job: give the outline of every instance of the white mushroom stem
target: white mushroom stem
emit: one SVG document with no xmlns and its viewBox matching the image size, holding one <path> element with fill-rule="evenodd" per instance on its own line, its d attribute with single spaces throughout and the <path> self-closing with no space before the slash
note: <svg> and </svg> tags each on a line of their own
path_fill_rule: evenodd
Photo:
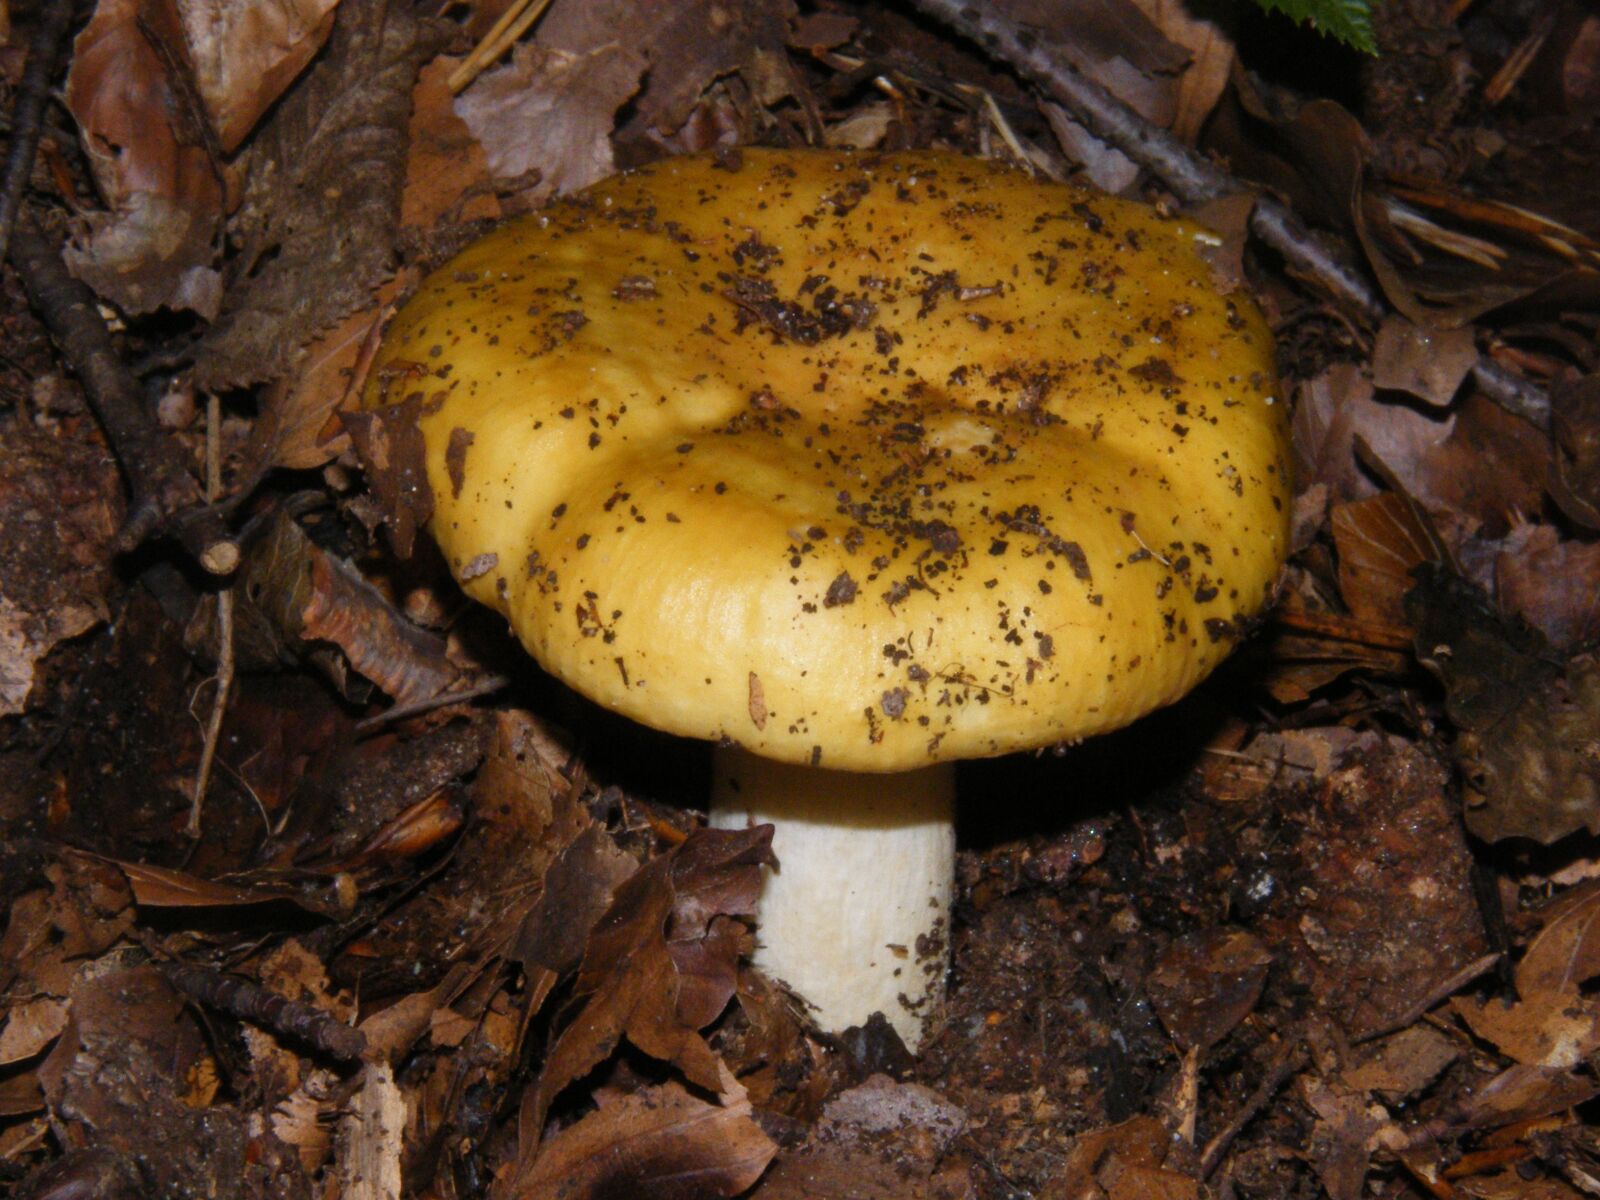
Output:
<svg viewBox="0 0 1600 1200">
<path fill-rule="evenodd" d="M 716 750 L 710 824 L 724 829 L 771 822 L 779 868 L 769 872 L 758 905 L 756 965 L 812 1004 L 820 1027 L 834 1032 L 863 1022 L 881 1011 L 911 1050 L 917 1049 L 926 1015 L 942 1000 L 948 963 L 949 919 L 954 867 L 954 767 L 946 764 L 895 774 L 864 774 L 798 766 L 760 758 L 738 749 Z"/>
</svg>

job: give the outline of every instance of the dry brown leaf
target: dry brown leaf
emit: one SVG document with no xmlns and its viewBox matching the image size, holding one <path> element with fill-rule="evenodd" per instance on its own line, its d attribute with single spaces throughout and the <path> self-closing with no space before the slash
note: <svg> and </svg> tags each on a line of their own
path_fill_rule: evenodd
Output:
<svg viewBox="0 0 1600 1200">
<path fill-rule="evenodd" d="M 69 1006 L 61 999 L 49 996 L 38 996 L 9 1006 L 4 1027 L 0 1032 L 0 1066 L 8 1065 L 34 1056 L 55 1040 L 66 1026 Z"/>
<path fill-rule="evenodd" d="M 1408 627 L 1403 601 L 1413 582 L 1410 572 L 1423 562 L 1438 561 L 1440 552 L 1437 535 L 1425 524 L 1426 518 L 1418 508 L 1392 492 L 1340 505 L 1332 511 L 1331 526 L 1338 555 L 1340 593 L 1351 613 L 1359 619 L 1398 628 Z"/>
<path fill-rule="evenodd" d="M 1191 59 L 1179 79 L 1176 100 L 1176 111 L 1170 131 L 1184 141 L 1193 144 L 1228 84 L 1236 54 L 1233 39 L 1217 20 L 1218 10 L 1200 10 L 1179 0 L 1133 0 L 1165 39 L 1187 51 Z"/>
<path fill-rule="evenodd" d="M 1387 1113 L 1381 1107 L 1371 1104 L 1365 1096 L 1304 1075 L 1299 1081 L 1301 1098 L 1317 1117 L 1306 1149 L 1325 1189 L 1332 1200 L 1361 1200 L 1373 1149 L 1373 1135 L 1387 1123 Z"/>
<path fill-rule="evenodd" d="M 235 908 L 266 904 L 287 903 L 324 916 L 342 915 L 340 907 L 330 901 L 326 894 L 289 883 L 238 886 L 206 880 L 179 870 L 132 862 L 113 862 L 126 878 L 136 901 L 140 906 L 162 908 Z"/>
<path fill-rule="evenodd" d="M 1477 1036 L 1493 1043 L 1506 1055 L 1525 1065 L 1568 1070 L 1583 1063 L 1600 1045 L 1600 1005 L 1580 989 L 1600 971 L 1600 884 L 1592 883 L 1561 896 L 1541 914 L 1543 926 L 1518 964 L 1515 980 L 1519 1001 L 1508 1006 L 1494 999 L 1455 998 L 1451 1007 Z"/>
<path fill-rule="evenodd" d="M 780 1155 L 752 1194 L 752 1200 L 931 1200 L 934 1195 L 927 1180 L 905 1171 L 901 1164 L 889 1161 L 875 1148 L 811 1142 Z"/>
<path fill-rule="evenodd" d="M 119 943 L 133 924 L 132 898 L 125 879 L 112 865 L 87 855 L 70 854 L 43 867 L 42 873 L 49 887 L 25 892 L 11 902 L 4 933 L 0 938 L 0 992 L 13 996 L 44 995 L 66 997 L 84 964 Z"/>
<path fill-rule="evenodd" d="M 652 1057 L 672 1062 L 696 1085 L 718 1091 L 721 1063 L 697 1031 L 725 1008 L 735 989 L 738 959 L 750 949 L 749 934 L 734 917 L 751 915 L 761 883 L 761 866 L 772 864 L 770 825 L 744 830 L 699 830 L 680 846 L 646 864 L 616 889 L 612 904 L 591 933 L 574 992 L 580 1006 L 547 1057 L 534 1104 L 539 1120 L 553 1096 L 612 1052 L 622 1037 Z"/>
<path fill-rule="evenodd" d="M 337 0 L 174 0 L 195 85 L 222 151 L 231 153 L 322 46 L 331 28 Z"/>
<path fill-rule="evenodd" d="M 351 668 L 403 705 L 434 698 L 458 680 L 462 673 L 448 657 L 444 639 L 411 623 L 350 564 L 315 545 L 291 516 L 278 511 L 257 540 L 248 545 L 240 573 L 243 595 L 240 604 L 263 616 L 291 647 L 312 656 L 323 642 L 337 647 Z"/>
<path fill-rule="evenodd" d="M 1179 1173 L 1162 1169 L 1173 1140 L 1155 1117 L 1139 1116 L 1121 1123 L 1077 1134 L 1050 1188 L 1041 1195 L 1046 1200 L 1132 1200 L 1142 1195 L 1159 1196 L 1173 1200 L 1186 1200 L 1200 1195 L 1198 1182 Z"/>
<path fill-rule="evenodd" d="M 652 6 L 648 22 L 637 20 L 639 10 L 634 0 L 591 0 L 552 6 L 536 32 L 539 47 L 581 57 L 618 42 L 645 59 L 648 70 L 627 127 L 629 131 L 669 135 L 678 132 L 707 87 L 717 78 L 740 69 L 755 77 L 763 60 L 781 59 L 795 7 L 791 0 L 678 0 L 674 4 Z"/>
<path fill-rule="evenodd" d="M 1506 528 L 1508 514 L 1539 512 L 1544 504 L 1543 487 L 1552 461 L 1549 440 L 1530 423 L 1514 416 L 1476 391 L 1469 391 L 1453 408 L 1454 423 L 1445 441 L 1417 456 L 1409 465 L 1385 459 L 1406 481 L 1406 490 L 1432 512 L 1454 514 L 1493 532 Z"/>
<path fill-rule="evenodd" d="M 455 111 L 483 147 L 491 173 L 510 180 L 537 172 L 537 184 L 527 193 L 530 200 L 580 189 L 614 172 L 610 137 L 616 112 L 637 90 L 647 62 L 637 50 L 614 41 L 581 54 L 524 43 L 517 47 L 509 64 L 481 76 L 455 100 Z"/>
<path fill-rule="evenodd" d="M 670 1083 L 604 1102 L 599 1110 L 551 1138 L 527 1169 L 495 1188 L 500 1200 L 537 1200 L 558 1194 L 569 1200 L 598 1200 L 618 1196 L 648 1196 L 655 1200 L 699 1200 L 703 1197 L 730 1197 L 742 1192 L 758 1179 L 778 1149 L 751 1118 L 750 1103 L 742 1098 L 722 1108 L 694 1098 L 679 1085 Z"/>
<path fill-rule="evenodd" d="M 1470 328 L 1437 330 L 1421 327 L 1397 314 L 1393 314 L 1380 325 L 1373 351 L 1373 381 L 1377 388 L 1403 391 L 1438 407 L 1448 405 L 1478 360 L 1475 335 Z"/>
<path fill-rule="evenodd" d="M 446 214 L 458 221 L 498 218 L 503 210 L 496 197 L 485 189 L 492 176 L 482 146 L 455 111 L 447 79 L 463 59 L 446 55 L 436 58 L 422 69 L 413 92 L 409 136 L 410 143 L 400 217 L 401 224 L 428 231 Z"/>
<path fill-rule="evenodd" d="M 1333 500 L 1352 500 L 1375 494 L 1375 484 L 1358 466 L 1354 448 L 1357 437 L 1363 440 L 1383 462 L 1408 481 L 1413 477 L 1414 465 L 1446 441 L 1454 426 L 1453 419 L 1436 420 L 1406 407 L 1376 401 L 1371 383 L 1354 364 L 1339 363 L 1300 387 L 1291 426 L 1297 487 L 1304 489 L 1315 483 L 1327 483 Z"/>
<path fill-rule="evenodd" d="M 77 240 L 63 255 L 72 271 L 103 296 L 132 313 L 147 313 L 161 307 L 193 309 L 205 317 L 215 316 L 221 296 L 220 278 L 212 268 L 223 209 L 223 191 L 218 173 L 199 137 L 184 124 L 184 99 L 167 76 L 162 56 L 149 40 L 153 33 L 142 20 L 142 0 L 102 0 L 76 42 L 66 88 L 67 104 L 77 122 L 98 189 L 109 210 L 84 217 Z"/>
<path fill-rule="evenodd" d="M 1396 1103 L 1409 1099 L 1425 1088 L 1462 1056 L 1463 1050 L 1450 1037 L 1429 1025 L 1418 1023 L 1362 1047 L 1360 1061 L 1345 1070 L 1339 1077 L 1340 1084 L 1352 1090 L 1377 1092 L 1386 1102 Z"/>
<path fill-rule="evenodd" d="M 333 423 L 337 412 L 351 410 L 359 401 L 360 383 L 376 346 L 376 339 L 395 299 L 412 282 L 405 272 L 382 284 L 373 295 L 373 305 L 354 313 L 312 343 L 294 370 L 269 386 L 261 399 L 261 413 L 251 441 L 260 469 L 274 466 L 297 470 L 319 467 L 347 450 L 350 441 L 341 424 Z"/>
<path fill-rule="evenodd" d="M 1550 1115 L 1586 1103 L 1600 1093 L 1600 1084 L 1567 1070 L 1518 1064 L 1507 1069 L 1487 1082 L 1472 1089 L 1458 1111 L 1447 1114 L 1449 1128 L 1463 1133 L 1476 1129 L 1504 1127 Z"/>
<path fill-rule="evenodd" d="M 1517 968 L 1515 980 L 1519 994 L 1528 997 L 1544 992 L 1576 994 L 1583 985 L 1600 973 L 1600 883 L 1591 883 L 1568 891 L 1540 912 L 1541 931 L 1530 944 Z"/>
<path fill-rule="evenodd" d="M 1578 996 L 1565 997 L 1547 993 L 1506 1007 L 1499 1000 L 1452 999 L 1451 1008 L 1477 1036 L 1492 1044 L 1512 1060 L 1527 1065 L 1567 1071 L 1578 1066 L 1600 1046 L 1600 1006 Z"/>
</svg>

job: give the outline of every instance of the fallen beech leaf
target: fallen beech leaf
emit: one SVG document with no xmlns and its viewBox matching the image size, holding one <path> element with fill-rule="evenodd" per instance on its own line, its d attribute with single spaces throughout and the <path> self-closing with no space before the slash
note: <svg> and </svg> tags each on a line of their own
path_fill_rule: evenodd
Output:
<svg viewBox="0 0 1600 1200">
<path fill-rule="evenodd" d="M 42 869 L 49 887 L 23 892 L 10 902 L 4 933 L 0 937 L 0 969 L 8 995 L 66 996 L 84 967 L 122 940 L 134 923 L 133 899 L 125 877 L 111 864 L 91 856 L 68 852 Z"/>
<path fill-rule="evenodd" d="M 531 1200 L 558 1195 L 567 1200 L 598 1200 L 620 1196 L 648 1196 L 655 1200 L 694 1200 L 737 1195 L 756 1182 L 778 1149 L 753 1120 L 747 1098 L 721 1108 L 690 1096 L 680 1085 L 670 1083 L 604 1102 L 600 1109 L 549 1139 L 527 1169 L 495 1190 L 505 1200 Z"/>
<path fill-rule="evenodd" d="M 1324 1187 L 1332 1200 L 1360 1200 L 1375 1145 L 1374 1135 L 1387 1123 L 1387 1114 L 1382 1108 L 1372 1105 L 1364 1095 L 1303 1075 L 1299 1081 L 1300 1097 L 1316 1116 L 1307 1151 Z"/>
<path fill-rule="evenodd" d="M 1115 1125 L 1092 1130 L 1075 1136 L 1056 1177 L 1078 1182 L 1088 1196 L 1130 1197 L 1155 1196 L 1176 1200 L 1201 1196 L 1198 1182 L 1179 1173 L 1162 1168 L 1174 1141 L 1155 1117 L 1139 1116 Z"/>
<path fill-rule="evenodd" d="M 1437 419 L 1402 405 L 1384 403 L 1375 399 L 1371 381 L 1354 365 L 1341 362 L 1300 387 L 1291 424 L 1297 486 L 1304 489 L 1315 483 L 1327 483 L 1334 501 L 1358 499 L 1376 493 L 1376 486 L 1356 461 L 1355 446 L 1358 439 L 1394 472 L 1412 484 L 1419 473 L 1415 466 L 1441 447 L 1454 429 L 1454 416 Z M 1431 502 L 1413 486 L 1409 489 L 1424 503 Z"/>
<path fill-rule="evenodd" d="M 1464 1133 L 1483 1128 L 1501 1128 L 1540 1118 L 1586 1103 L 1600 1093 L 1600 1086 L 1587 1077 L 1563 1069 L 1516 1064 L 1472 1090 L 1457 1111 L 1446 1113 L 1440 1118 L 1450 1129 Z"/>
<path fill-rule="evenodd" d="M 280 510 L 247 545 L 239 574 L 242 591 L 236 606 L 236 625 L 268 625 L 284 650 L 309 658 L 342 684 L 348 666 L 402 705 L 433 699 L 459 680 L 463 672 L 448 658 L 444 639 L 411 623 L 348 562 L 316 546 L 291 516 Z M 328 646 L 338 647 L 330 662 Z"/>
<path fill-rule="evenodd" d="M 1600 974 L 1600 883 L 1592 882 L 1566 893 L 1545 907 L 1540 914 L 1542 929 L 1529 946 L 1516 971 L 1516 983 L 1520 993 L 1527 995 L 1542 991 L 1576 992 L 1580 986 Z"/>
<path fill-rule="evenodd" d="M 1340 593 L 1351 613 L 1361 620 L 1402 628 L 1408 626 L 1403 599 L 1414 583 L 1409 572 L 1424 562 L 1438 561 L 1442 553 L 1437 536 L 1427 525 L 1425 515 L 1414 505 L 1392 492 L 1337 506 L 1332 513 L 1330 523 L 1338 555 Z"/>
<path fill-rule="evenodd" d="M 1438 407 L 1447 406 L 1478 359 L 1475 337 L 1471 328 L 1438 330 L 1422 327 L 1397 314 L 1393 314 L 1380 326 L 1373 351 L 1373 382 L 1377 388 L 1403 391 Z"/>
<path fill-rule="evenodd" d="M 697 1086 L 719 1090 L 719 1060 L 696 1030 L 713 1020 L 734 994 L 738 959 L 749 950 L 749 934 L 733 917 L 751 915 L 761 883 L 761 866 L 771 863 L 771 825 L 742 830 L 698 830 L 681 845 L 651 861 L 617 887 L 610 907 L 591 933 L 573 995 L 581 1006 L 559 1037 L 547 1060 L 533 1099 L 537 1125 L 553 1096 L 612 1052 L 622 1036 L 650 1056 L 672 1062 Z"/>
<path fill-rule="evenodd" d="M 195 85 L 222 150 L 231 153 L 322 46 L 330 30 L 338 0 L 175 0 Z"/>
<path fill-rule="evenodd" d="M 1341 1084 L 1353 1090 L 1377 1092 L 1387 1103 L 1399 1103 L 1419 1093 L 1436 1079 L 1452 1064 L 1460 1059 L 1464 1051 L 1454 1040 L 1429 1025 L 1417 1023 L 1360 1048 L 1361 1060 L 1343 1071 L 1339 1077 Z"/>
<path fill-rule="evenodd" d="M 204 147 L 181 127 L 182 100 L 168 78 L 161 55 L 149 40 L 156 32 L 143 21 L 141 0 L 103 0 L 75 42 L 65 99 L 78 125 L 97 186 L 110 210 L 84 217 L 77 244 L 69 246 L 64 256 L 72 272 L 101 294 L 131 313 L 151 312 L 160 307 L 192 308 L 209 318 L 216 314 L 221 295 L 220 277 L 211 269 L 222 215 L 223 192 L 216 169 Z"/>
<path fill-rule="evenodd" d="M 1516 970 L 1515 980 L 1519 1001 L 1507 1007 L 1495 999 L 1484 1001 L 1459 997 L 1451 1002 L 1455 1012 L 1478 1036 L 1495 1044 L 1502 1052 L 1526 1065 L 1563 1069 L 1575 1068 L 1600 1046 L 1600 1006 L 1581 987 L 1600 972 L 1600 883 L 1591 883 L 1560 896 L 1542 912 L 1543 928 L 1530 944 Z"/>
<path fill-rule="evenodd" d="M 1569 1070 L 1582 1064 L 1600 1045 L 1600 1007 L 1574 993 L 1569 997 L 1546 992 L 1505 1007 L 1498 999 L 1483 1000 L 1460 997 L 1451 1000 L 1452 1009 L 1478 1037 L 1496 1046 L 1503 1054 L 1523 1065 Z"/>
<path fill-rule="evenodd" d="M 49 996 L 38 996 L 9 1007 L 4 1029 L 0 1031 L 0 1067 L 34 1056 L 55 1040 L 66 1026 L 69 1008 L 63 1000 Z"/>
</svg>

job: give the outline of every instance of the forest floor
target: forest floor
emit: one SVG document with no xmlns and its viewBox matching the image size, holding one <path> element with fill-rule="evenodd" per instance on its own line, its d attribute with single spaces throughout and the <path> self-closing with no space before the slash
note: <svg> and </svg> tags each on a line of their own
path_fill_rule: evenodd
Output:
<svg viewBox="0 0 1600 1200">
<path fill-rule="evenodd" d="M 0 1195 L 23 1197 L 1077 1197 L 1575 1197 L 1600 1195 L 1600 664 L 1600 12 L 1587 0 L 1385 0 L 1369 56 L 1255 7 L 1153 0 L 997 1 L 982 10 L 1003 36 L 968 38 L 927 5 L 731 0 L 408 3 L 403 0 L 102 1 L 52 40 L 40 4 L 0 4 L 0 102 L 13 148 L 37 136 L 0 297 Z M 627 723 L 545 676 L 407 524 L 400 454 L 355 413 L 378 333 L 427 271 L 496 223 L 663 156 L 750 145 L 954 150 L 1194 214 L 1217 230 L 1217 279 L 1252 293 L 1276 336 L 1296 474 L 1290 554 L 1270 606 L 1219 671 L 1181 702 L 1078 747 L 963 764 L 949 992 L 914 1056 L 882 1022 L 831 1034 L 749 963 L 760 847 L 704 829 L 707 748 Z M 1074 107 L 1083 78 L 1109 88 L 1121 133 Z M 1297 220 L 1285 237 L 1262 236 L 1268 200 Z M 1221 171 L 1222 191 L 1183 183 L 1184 162 Z M 1148 129 L 1172 134 L 1168 151 L 1141 151 Z"/>
</svg>

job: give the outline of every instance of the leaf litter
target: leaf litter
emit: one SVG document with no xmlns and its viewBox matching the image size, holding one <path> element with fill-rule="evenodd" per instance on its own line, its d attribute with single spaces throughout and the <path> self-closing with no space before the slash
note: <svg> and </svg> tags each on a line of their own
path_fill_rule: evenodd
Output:
<svg viewBox="0 0 1600 1200">
<path fill-rule="evenodd" d="M 1157 1 L 993 5 L 1155 124 L 1228 160 L 1240 183 L 1269 187 L 1370 274 L 1391 312 L 1364 311 L 1291 274 L 1247 237 L 1249 198 L 1216 203 L 1219 271 L 1252 285 L 1274 323 L 1294 412 L 1297 550 L 1265 626 L 1214 682 L 1171 711 L 1064 756 L 970 766 L 950 1000 L 915 1059 L 880 1024 L 830 1037 L 810 1026 L 803 1002 L 747 965 L 769 830 L 708 832 L 694 809 L 705 767 L 684 747 L 618 725 L 537 676 L 503 628 L 456 596 L 422 531 L 430 509 L 411 413 L 380 419 L 351 411 L 377 329 L 418 277 L 490 222 L 662 153 L 748 143 L 958 147 L 1170 203 L 1154 174 L 968 42 L 905 9 L 781 0 L 681 0 L 640 21 L 635 5 L 468 3 L 444 11 L 387 0 L 101 2 L 77 31 L 64 94 L 76 128 L 54 127 L 32 197 L 149 380 L 171 396 L 169 435 L 200 463 L 199 396 L 224 396 L 220 481 L 242 544 L 231 637 L 243 673 L 225 717 L 200 841 L 181 833 L 222 633 L 216 594 L 167 550 L 111 560 L 123 495 L 109 448 L 9 282 L 4 315 L 17 349 L 0 364 L 0 758 L 0 964 L 0 1185 L 27 1195 L 107 1194 L 883 1197 L 1582 1194 L 1600 1153 L 1582 1117 L 1596 1093 L 1600 764 L 1597 255 L 1581 82 L 1600 56 L 1579 15 L 1562 41 L 1513 3 L 1379 5 L 1374 63 L 1328 57 L 1345 87 L 1297 66 L 1324 54 L 1268 15 L 1212 20 Z M 1539 384 L 1546 408 L 1507 410 L 1482 379 L 1485 361 Z M 473 46 L 504 18 L 528 27 L 480 62 Z M 1555 162 L 1529 194 L 1506 179 L 1536 152 Z"/>
</svg>

